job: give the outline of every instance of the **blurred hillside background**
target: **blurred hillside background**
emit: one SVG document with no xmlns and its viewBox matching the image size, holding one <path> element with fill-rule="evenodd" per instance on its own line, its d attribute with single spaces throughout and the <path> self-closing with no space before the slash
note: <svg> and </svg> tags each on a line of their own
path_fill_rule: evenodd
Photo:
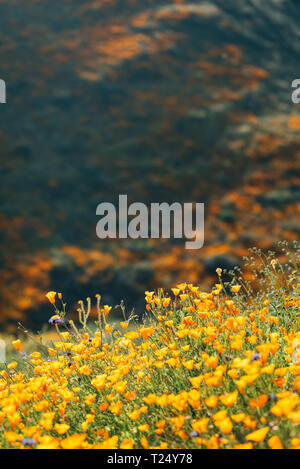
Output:
<svg viewBox="0 0 300 469">
<path fill-rule="evenodd" d="M 300 231 L 300 106 L 291 102 L 291 82 L 300 76 L 300 3 L 295 0 L 185 0 L 0 0 L 0 77 L 7 83 L 7 104 L 0 105 L 1 185 L 0 329 L 13 329 L 17 321 L 39 328 L 49 318 L 49 306 L 44 295 L 50 289 L 62 292 L 70 308 L 77 299 L 101 293 L 105 304 L 118 304 L 122 299 L 139 313 L 144 309 L 143 292 L 158 286 L 169 287 L 180 281 L 191 281 L 208 288 L 215 279 L 215 267 L 234 267 L 251 246 L 273 249 L 278 239 L 298 240 Z M 128 194 L 129 202 L 206 202 L 205 245 L 200 251 L 186 251 L 183 240 L 99 240 L 96 236 L 96 206 L 103 201 L 117 202 L 118 194 Z"/>
</svg>

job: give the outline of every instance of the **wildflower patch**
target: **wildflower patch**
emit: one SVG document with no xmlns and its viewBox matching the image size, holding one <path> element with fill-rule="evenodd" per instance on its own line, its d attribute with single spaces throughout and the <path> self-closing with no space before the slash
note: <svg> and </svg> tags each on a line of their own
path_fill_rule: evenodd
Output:
<svg viewBox="0 0 300 469">
<path fill-rule="evenodd" d="M 133 312 L 128 317 L 123 308 L 124 320 L 116 324 L 110 318 L 113 309 L 108 305 L 102 305 L 100 295 L 95 295 L 97 321 L 91 322 L 92 298 L 79 302 L 79 325 L 68 319 L 62 294 L 51 291 L 46 295 L 54 311 L 49 322 L 56 336 L 50 344 L 39 341 L 37 350 L 28 355 L 24 350 L 25 345 L 19 338 L 12 342 L 17 356 L 0 370 L 0 448 L 75 449 L 220 449 L 300 449 L 300 331 L 299 322 L 300 306 L 299 255 L 285 271 L 279 263 L 264 259 L 263 288 L 257 295 L 249 295 L 251 286 L 241 277 L 230 283 L 223 282 L 223 271 L 217 268 L 217 282 L 210 292 L 202 292 L 197 284 L 179 283 L 170 290 L 145 291 L 147 317 L 141 323 Z M 129 460 L 133 464 L 138 464 L 138 460 Z M 127 458 L 116 453 L 116 458 Z"/>
</svg>

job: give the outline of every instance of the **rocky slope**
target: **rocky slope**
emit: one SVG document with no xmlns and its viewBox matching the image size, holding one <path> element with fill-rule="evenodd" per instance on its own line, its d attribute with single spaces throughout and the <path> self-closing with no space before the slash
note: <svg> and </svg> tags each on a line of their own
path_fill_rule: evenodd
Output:
<svg viewBox="0 0 300 469">
<path fill-rule="evenodd" d="M 41 323 L 47 318 L 43 294 L 49 288 L 64 292 L 69 300 L 101 291 L 105 302 L 118 302 L 124 297 L 141 311 L 144 286 L 168 285 L 180 279 L 210 283 L 216 265 L 232 267 L 249 246 L 273 247 L 277 239 L 293 240 L 299 238 L 300 183 L 300 108 L 291 102 L 291 82 L 298 74 L 300 6 L 294 0 L 189 1 L 135 0 L 52 0 L 34 1 L 1 0 L 0 5 L 0 40 L 1 78 L 7 82 L 7 104 L 0 107 L 1 211 L 1 322 L 14 324 L 16 320 L 26 318 Z M 130 201 L 206 202 L 205 247 L 197 252 L 185 251 L 183 243 L 164 241 L 100 241 L 95 237 L 96 205 L 102 201 L 115 201 L 122 192 L 128 194 Z"/>
</svg>

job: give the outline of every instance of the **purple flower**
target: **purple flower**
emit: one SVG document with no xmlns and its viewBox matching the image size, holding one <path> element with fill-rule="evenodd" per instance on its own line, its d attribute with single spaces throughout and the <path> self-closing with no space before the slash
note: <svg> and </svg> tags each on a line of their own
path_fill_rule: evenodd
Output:
<svg viewBox="0 0 300 469">
<path fill-rule="evenodd" d="M 26 438 L 25 436 L 21 442 L 22 445 L 25 446 L 30 446 L 32 447 L 36 445 L 36 440 L 30 438 Z"/>
<path fill-rule="evenodd" d="M 255 352 L 251 357 L 251 361 L 258 361 L 260 358 L 260 354 L 257 352 Z"/>
<path fill-rule="evenodd" d="M 48 320 L 49 324 L 59 324 L 59 325 L 63 324 L 63 321 L 61 317 L 57 315 L 53 316 Z"/>
</svg>

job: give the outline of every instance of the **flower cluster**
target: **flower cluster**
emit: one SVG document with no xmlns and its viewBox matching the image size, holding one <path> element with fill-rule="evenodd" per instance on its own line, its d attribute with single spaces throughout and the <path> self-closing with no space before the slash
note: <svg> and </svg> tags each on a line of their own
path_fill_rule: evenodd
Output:
<svg viewBox="0 0 300 469">
<path fill-rule="evenodd" d="M 299 279 L 294 275 L 279 305 L 271 304 L 267 296 L 262 305 L 247 305 L 240 300 L 240 284 L 232 285 L 230 292 L 226 292 L 221 278 L 222 270 L 218 268 L 219 281 L 210 293 L 202 292 L 196 285 L 181 283 L 167 293 L 162 290 L 145 292 L 147 317 L 142 324 L 132 315 L 117 325 L 107 321 L 111 308 L 100 304 L 101 298 L 97 295 L 98 320 L 95 327 L 86 322 L 91 300 L 87 299 L 87 306 L 80 302 L 81 331 L 70 320 L 63 331 L 61 325 L 66 323 L 64 315 L 55 304 L 55 291 L 46 295 L 55 308 L 55 315 L 48 321 L 56 328 L 57 340 L 50 346 L 34 352 L 22 362 L 12 361 L 0 373 L 0 442 L 2 448 L 124 448 L 205 448 L 212 449 L 291 448 L 300 449 L 300 334 L 298 317 L 299 305 Z M 18 339 L 12 343 L 19 353 L 22 349 L 22 343 Z M 293 313 L 292 323 L 286 319 Z"/>
</svg>

